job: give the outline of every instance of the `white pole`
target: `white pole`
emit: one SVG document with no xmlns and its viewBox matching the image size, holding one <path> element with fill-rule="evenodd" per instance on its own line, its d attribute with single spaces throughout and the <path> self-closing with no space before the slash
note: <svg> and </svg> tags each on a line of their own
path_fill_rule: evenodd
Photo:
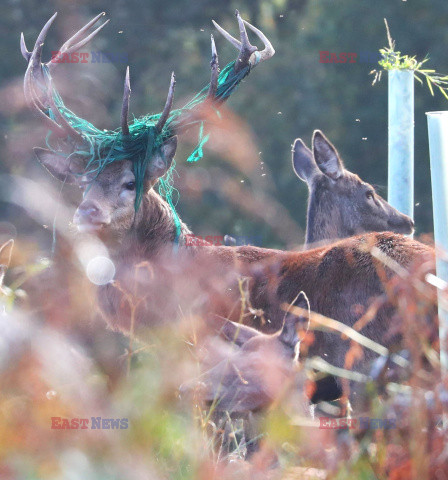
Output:
<svg viewBox="0 0 448 480">
<path fill-rule="evenodd" d="M 399 211 L 413 218 L 414 214 L 414 72 L 410 70 L 389 70 L 388 75 L 388 191 L 388 202 Z"/>
<path fill-rule="evenodd" d="M 448 182 L 448 111 L 443 111 L 439 112 L 427 112 L 429 136 L 430 157 L 433 209 L 435 242 L 437 250 L 436 254 L 437 258 L 436 267 L 438 277 L 447 282 L 448 282 Z M 447 340 L 448 328 L 448 311 L 442 307 L 439 294 L 439 318 L 440 350 L 442 374 L 443 379 L 448 380 L 448 344 Z"/>
</svg>

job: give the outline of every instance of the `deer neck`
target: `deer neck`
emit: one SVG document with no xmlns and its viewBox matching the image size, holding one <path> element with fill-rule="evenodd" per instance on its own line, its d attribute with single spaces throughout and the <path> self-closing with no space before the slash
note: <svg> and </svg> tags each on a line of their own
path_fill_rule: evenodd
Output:
<svg viewBox="0 0 448 480">
<path fill-rule="evenodd" d="M 125 252 L 135 252 L 147 259 L 163 251 L 172 250 L 185 244 L 185 236 L 191 232 L 185 223 L 179 217 L 180 229 L 177 228 L 175 214 L 168 203 L 158 194 L 151 189 L 144 197 L 141 205 L 136 215 L 134 224 L 126 239 L 123 243 L 118 253 L 122 256 Z"/>
<path fill-rule="evenodd" d="M 321 194 L 315 191 L 312 191 L 309 198 L 307 214 L 306 237 L 306 241 L 305 246 L 308 247 L 313 244 L 325 244 L 345 236 L 342 230 L 342 221 L 339 210 L 329 201 L 325 197 L 325 193 Z"/>
</svg>

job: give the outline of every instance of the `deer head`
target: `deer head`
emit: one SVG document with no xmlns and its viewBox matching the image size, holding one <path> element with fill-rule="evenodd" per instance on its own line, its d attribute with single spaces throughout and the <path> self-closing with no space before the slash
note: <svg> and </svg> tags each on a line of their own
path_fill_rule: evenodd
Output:
<svg viewBox="0 0 448 480">
<path fill-rule="evenodd" d="M 311 151 L 300 138 L 296 139 L 292 151 L 292 162 L 295 173 L 301 180 L 307 183 L 310 192 L 308 207 L 306 244 L 346 237 L 361 233 L 375 231 L 392 231 L 396 233 L 409 234 L 413 232 L 414 223 L 412 219 L 398 211 L 379 195 L 375 191 L 373 186 L 365 182 L 357 175 L 346 169 L 336 149 L 320 130 L 316 130 L 313 135 Z"/>
<path fill-rule="evenodd" d="M 212 344 L 202 366 L 205 370 L 199 379 L 184 383 L 180 389 L 180 394 L 186 394 L 199 387 L 199 395 L 206 404 L 212 405 L 215 412 L 241 413 L 256 412 L 267 408 L 286 393 L 284 389 L 294 378 L 293 362 L 298 344 L 308 329 L 310 318 L 310 306 L 305 292 L 300 292 L 291 304 L 300 308 L 307 314 L 298 316 L 286 313 L 282 329 L 270 336 L 246 326 L 228 321 L 224 324 L 222 334 L 239 348 L 229 348 L 227 344 L 221 345 L 218 341 Z"/>
<path fill-rule="evenodd" d="M 49 172 L 54 177 L 67 184 L 76 185 L 81 189 L 83 197 L 74 214 L 73 222 L 80 233 L 95 233 L 104 240 L 119 239 L 146 215 L 147 198 L 144 199 L 144 207 L 135 210 L 136 196 L 136 180 L 132 160 L 125 160 L 108 164 L 99 174 L 86 172 L 84 164 L 73 158 L 63 158 L 46 149 L 35 148 L 34 151 L 39 161 Z M 175 136 L 165 141 L 154 155 L 151 163 L 146 169 L 143 188 L 145 192 L 149 191 L 170 168 L 177 148 L 177 137 Z M 150 198 L 154 202 L 159 201 L 154 191 Z"/>
<path fill-rule="evenodd" d="M 34 149 L 40 163 L 56 178 L 66 183 L 79 185 L 83 191 L 83 199 L 74 215 L 74 222 L 81 231 L 98 232 L 121 236 L 143 217 L 139 209 L 143 197 L 171 168 L 177 145 L 176 134 L 203 122 L 200 107 L 207 105 L 218 105 L 227 99 L 240 81 L 258 64 L 274 55 L 274 49 L 262 32 L 241 18 L 237 10 L 236 15 L 239 26 L 240 40 L 236 39 L 214 22 L 215 27 L 239 50 L 238 58 L 220 72 L 216 47 L 212 35 L 211 40 L 212 55 L 210 83 L 190 102 L 181 109 L 172 110 L 176 78 L 172 75 L 166 102 L 162 113 L 155 115 L 147 115 L 129 124 L 128 117 L 131 90 L 130 83 L 129 66 L 126 72 L 121 117 L 121 127 L 113 131 L 105 131 L 98 129 L 66 108 L 52 83 L 52 73 L 59 62 L 54 58 L 46 63 L 41 62 L 42 50 L 46 36 L 57 14 L 53 15 L 45 25 L 38 37 L 32 52 L 28 51 L 22 33 L 21 40 L 21 51 L 28 63 L 24 81 L 25 97 L 29 105 L 50 130 L 50 150 L 39 148 Z M 85 45 L 106 25 L 107 20 L 90 34 L 86 33 L 104 16 L 104 12 L 94 18 L 62 45 L 58 55 L 70 54 Z M 250 44 L 246 30 L 246 26 L 263 41 L 265 48 L 261 51 Z M 157 202 L 155 193 L 151 198 Z"/>
</svg>

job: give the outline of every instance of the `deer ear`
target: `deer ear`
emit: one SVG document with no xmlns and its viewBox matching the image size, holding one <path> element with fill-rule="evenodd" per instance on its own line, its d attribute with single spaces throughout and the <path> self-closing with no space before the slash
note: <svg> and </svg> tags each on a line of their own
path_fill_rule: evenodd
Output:
<svg viewBox="0 0 448 480">
<path fill-rule="evenodd" d="M 284 342 L 292 347 L 294 347 L 300 340 L 298 333 L 300 331 L 304 332 L 308 331 L 310 319 L 310 304 L 307 295 L 302 290 L 293 301 L 291 305 L 295 307 L 299 307 L 307 312 L 305 315 L 301 314 L 299 315 L 292 313 L 288 310 L 285 315 L 284 324 L 279 338 Z"/>
<path fill-rule="evenodd" d="M 235 343 L 238 346 L 242 346 L 252 338 L 263 335 L 262 333 L 250 327 L 237 323 L 227 320 L 221 328 L 220 331 L 227 341 Z"/>
<path fill-rule="evenodd" d="M 3 280 L 10 263 L 12 252 L 14 244 L 14 240 L 10 238 L 10 240 L 6 242 L 0 246 L 0 289 L 3 283 Z"/>
<path fill-rule="evenodd" d="M 41 164 L 52 176 L 65 183 L 70 184 L 76 183 L 77 178 L 77 174 L 81 174 L 83 171 L 83 163 L 80 158 L 72 155 L 67 157 L 55 153 L 46 149 L 36 147 L 33 150 L 38 160 Z"/>
<path fill-rule="evenodd" d="M 303 181 L 308 182 L 313 176 L 317 171 L 317 167 L 313 157 L 312 151 L 310 150 L 300 138 L 295 140 L 292 150 L 292 161 L 293 169 L 297 176 Z"/>
<path fill-rule="evenodd" d="M 334 180 L 336 180 L 343 175 L 344 167 L 336 149 L 320 130 L 316 130 L 313 135 L 313 153 L 316 164 L 323 173 Z"/>
<path fill-rule="evenodd" d="M 153 180 L 157 179 L 161 177 L 168 171 L 171 166 L 176 152 L 177 146 L 177 136 L 173 136 L 164 142 L 160 148 L 160 152 L 156 153 L 148 168 L 148 174 L 149 178 Z"/>
</svg>

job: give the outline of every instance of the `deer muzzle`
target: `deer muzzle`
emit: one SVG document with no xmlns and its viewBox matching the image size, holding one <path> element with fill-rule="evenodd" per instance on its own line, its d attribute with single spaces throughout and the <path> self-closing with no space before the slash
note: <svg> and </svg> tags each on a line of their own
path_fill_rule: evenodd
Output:
<svg viewBox="0 0 448 480">
<path fill-rule="evenodd" d="M 89 201 L 81 203 L 75 213 L 73 221 L 77 227 L 79 232 L 85 233 L 99 231 L 111 223 L 110 217 L 106 215 L 97 203 Z"/>
<path fill-rule="evenodd" d="M 392 231 L 396 233 L 405 234 L 412 234 L 414 230 L 414 221 L 409 216 L 402 214 L 392 217 L 388 222 L 389 226 L 390 226 Z"/>
</svg>

